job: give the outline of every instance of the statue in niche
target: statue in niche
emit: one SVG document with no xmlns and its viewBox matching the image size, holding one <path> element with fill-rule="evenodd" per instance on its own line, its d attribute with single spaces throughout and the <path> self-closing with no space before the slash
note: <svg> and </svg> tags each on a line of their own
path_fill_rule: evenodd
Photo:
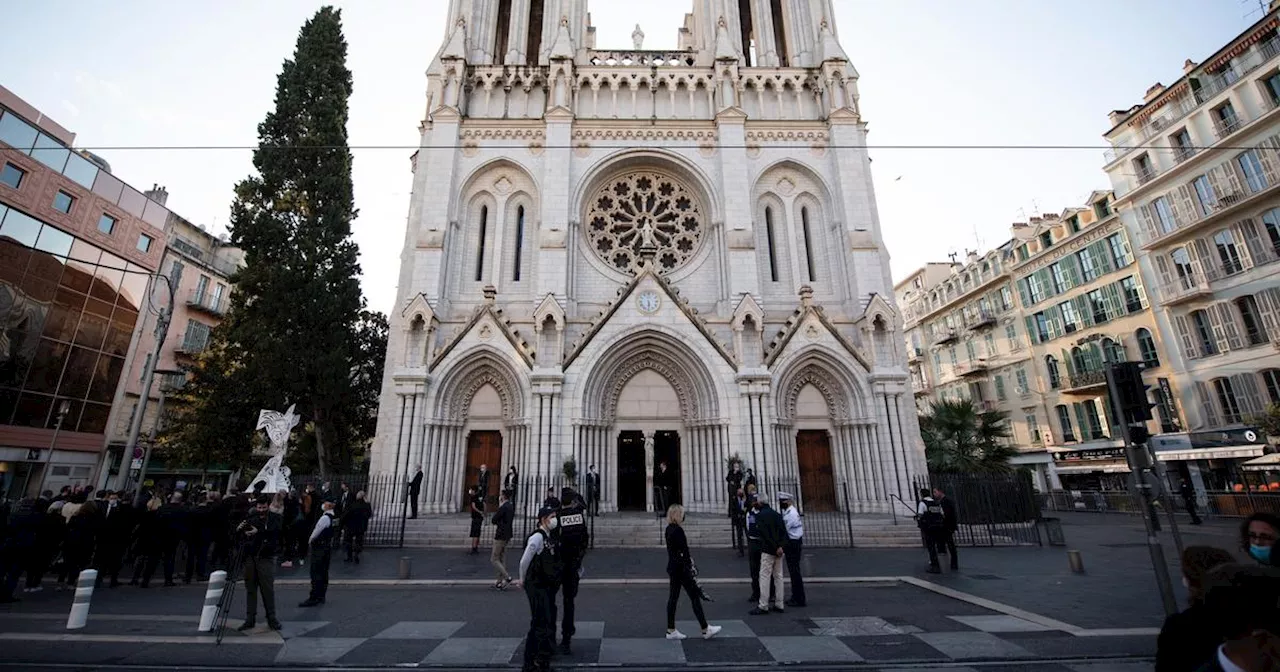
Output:
<svg viewBox="0 0 1280 672">
<path fill-rule="evenodd" d="M 291 489 L 289 468 L 283 465 L 283 459 L 287 451 L 287 444 L 292 430 L 298 423 L 301 417 L 294 412 L 295 405 L 291 405 L 284 413 L 271 410 L 261 410 L 255 430 L 265 429 L 270 443 L 271 456 L 264 467 L 251 482 L 251 487 L 255 488 L 259 482 L 265 483 L 262 492 L 273 493 Z"/>
<path fill-rule="evenodd" d="M 643 43 L 645 36 L 645 34 L 638 23 L 635 28 L 631 36 L 633 40 L 634 49 L 638 51 L 643 50 Z"/>
</svg>

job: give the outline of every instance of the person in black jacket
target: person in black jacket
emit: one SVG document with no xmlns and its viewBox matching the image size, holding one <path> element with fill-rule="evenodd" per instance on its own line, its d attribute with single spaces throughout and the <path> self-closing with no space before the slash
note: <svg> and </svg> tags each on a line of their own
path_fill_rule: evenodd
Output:
<svg viewBox="0 0 1280 672">
<path fill-rule="evenodd" d="M 744 557 L 746 546 L 745 540 L 746 518 L 750 504 L 746 494 L 742 489 L 738 489 L 729 501 L 730 515 L 733 532 L 733 544 L 738 553 L 738 557 Z"/>
<path fill-rule="evenodd" d="M 346 556 L 345 561 L 359 564 L 364 544 L 364 538 L 367 531 L 369 522 L 373 514 L 371 506 L 366 499 L 366 494 L 363 490 L 356 493 L 355 499 L 345 513 L 342 522 L 342 527 L 346 535 L 345 542 Z"/>
<path fill-rule="evenodd" d="M 763 615 L 772 611 L 780 613 L 784 611 L 784 587 L 783 582 L 784 550 L 788 537 L 782 516 L 768 505 L 766 498 L 760 494 L 754 503 L 756 524 L 762 550 L 759 574 L 760 599 L 757 606 L 748 613 L 755 615 Z M 771 590 L 773 603 L 768 602 Z"/>
<path fill-rule="evenodd" d="M 505 566 L 505 556 L 506 548 L 513 536 L 514 506 L 511 501 L 512 492 L 504 489 L 500 496 L 501 502 L 497 510 L 492 517 L 492 522 L 495 527 L 494 542 L 491 554 L 491 563 L 496 571 L 496 581 L 492 588 L 499 590 L 505 590 L 513 580 Z"/>
<path fill-rule="evenodd" d="M 119 585 L 118 577 L 123 564 L 124 555 L 132 538 L 136 521 L 132 507 L 126 502 L 122 501 L 119 492 L 108 492 L 102 511 L 103 523 L 102 532 L 99 536 L 95 557 L 95 561 L 104 579 L 109 579 L 108 587 L 114 588 Z"/>
<path fill-rule="evenodd" d="M 237 629 L 245 631 L 255 628 L 258 594 L 261 594 L 269 628 L 279 631 L 282 627 L 276 617 L 274 586 L 275 562 L 282 525 L 281 515 L 269 511 L 271 497 L 267 495 L 258 495 L 254 510 L 237 526 L 236 533 L 243 546 L 243 561 L 247 608 L 246 621 Z"/>
<path fill-rule="evenodd" d="M 209 576 L 208 564 L 209 552 L 212 541 L 212 527 L 214 515 L 213 503 L 206 492 L 200 496 L 200 504 L 188 511 L 187 540 L 187 554 L 184 579 L 184 584 L 191 584 L 193 577 L 206 582 Z"/>
<path fill-rule="evenodd" d="M 594 516 L 599 515 L 599 508 L 601 497 L 601 487 L 600 474 L 596 471 L 596 466 L 593 464 L 588 466 L 588 471 L 586 475 L 586 502 L 589 515 Z"/>
<path fill-rule="evenodd" d="M 16 601 L 15 593 L 20 576 L 25 569 L 31 577 L 31 558 L 38 556 L 39 537 L 45 513 L 37 509 L 37 500 L 28 497 L 21 500 L 10 515 L 5 537 L 0 540 L 0 603 Z"/>
<path fill-rule="evenodd" d="M 689 598 L 693 611 L 698 622 L 704 639 L 710 639 L 721 631 L 721 627 L 708 624 L 701 603 L 701 591 L 696 583 L 696 569 L 690 554 L 687 538 L 681 526 L 684 519 L 684 509 L 680 504 L 674 504 L 668 509 L 667 518 L 668 523 L 664 535 L 668 555 L 667 572 L 669 576 L 669 596 L 667 604 L 667 617 L 666 640 L 681 640 L 687 637 L 676 628 L 675 614 L 680 592 L 683 590 Z"/>
<path fill-rule="evenodd" d="M 1209 659 L 1223 639 L 1204 603 L 1206 591 L 1205 580 L 1208 573 L 1216 567 L 1235 562 L 1235 558 L 1228 551 L 1208 546 L 1190 546 L 1184 550 L 1181 560 L 1181 567 L 1190 602 L 1188 609 L 1166 617 L 1158 637 L 1155 672 L 1193 672 Z"/>
<path fill-rule="evenodd" d="M 137 514 L 133 545 L 134 569 L 130 585 L 138 585 L 142 588 L 148 588 L 162 553 L 161 524 L 157 512 L 161 505 L 160 498 L 152 498 L 145 504 L 144 509 Z"/>
<path fill-rule="evenodd" d="M 732 507 L 733 499 L 743 487 L 743 483 L 744 475 L 742 471 L 740 462 L 734 461 L 730 466 L 729 470 L 725 479 L 727 484 L 727 492 L 730 502 L 730 515 L 732 516 L 733 512 Z"/>
<path fill-rule="evenodd" d="M 942 529 L 939 533 L 937 543 L 939 550 L 945 549 L 950 559 L 950 569 L 954 571 L 958 570 L 958 556 L 954 536 L 958 528 L 958 522 L 957 511 L 954 500 L 946 496 L 940 488 L 936 487 L 933 490 L 933 498 L 941 505 L 944 520 Z"/>
<path fill-rule="evenodd" d="M 582 571 L 582 563 L 590 543 L 590 538 L 583 499 L 572 488 L 564 487 L 561 492 L 561 505 L 557 513 L 558 527 L 553 533 L 561 558 L 560 565 L 562 572 L 560 583 L 563 606 L 560 651 L 565 654 L 571 653 L 571 639 L 576 633 L 576 620 L 575 603 Z M 553 617 L 555 609 L 553 600 Z"/>
<path fill-rule="evenodd" d="M 422 484 L 424 476 L 421 465 L 417 465 L 416 471 L 409 484 L 408 488 L 411 519 L 416 519 L 418 516 L 418 501 L 420 497 Z"/>
<path fill-rule="evenodd" d="M 1204 600 L 1209 613 L 1208 621 L 1223 635 L 1223 642 L 1200 668 L 1199 672 L 1274 672 L 1280 668 L 1280 603 L 1280 571 L 1273 567 L 1230 564 L 1212 569 L 1206 577 L 1207 592 Z"/>
<path fill-rule="evenodd" d="M 64 568 L 62 573 L 66 578 L 67 588 L 76 587 L 80 572 L 89 567 L 92 560 L 96 542 L 102 521 L 95 501 L 90 500 L 83 503 L 67 523 L 67 532 L 63 547 Z"/>
</svg>

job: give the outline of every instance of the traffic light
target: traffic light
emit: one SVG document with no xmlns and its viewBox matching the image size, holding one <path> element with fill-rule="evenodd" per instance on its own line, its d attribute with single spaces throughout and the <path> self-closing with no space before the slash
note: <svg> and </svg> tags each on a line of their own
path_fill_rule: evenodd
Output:
<svg viewBox="0 0 1280 672">
<path fill-rule="evenodd" d="M 1148 400 L 1147 392 L 1148 387 L 1142 379 L 1142 364 L 1134 362 L 1120 362 L 1111 365 L 1109 377 L 1113 385 L 1110 390 L 1120 414 L 1120 421 L 1126 426 L 1130 442 L 1134 445 L 1139 446 L 1146 444 L 1151 438 L 1145 422 L 1153 418 L 1151 410 L 1155 405 Z"/>
</svg>

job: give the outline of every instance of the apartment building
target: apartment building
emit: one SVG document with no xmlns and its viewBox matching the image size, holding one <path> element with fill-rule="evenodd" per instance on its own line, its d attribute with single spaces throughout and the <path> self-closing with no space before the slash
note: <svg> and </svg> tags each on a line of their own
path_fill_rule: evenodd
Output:
<svg viewBox="0 0 1280 672">
<path fill-rule="evenodd" d="M 231 277 L 243 263 L 243 251 L 228 243 L 225 235 L 218 236 L 172 212 L 165 225 L 167 243 L 159 271 L 172 283 L 175 301 L 170 325 L 156 365 L 156 374 L 140 426 L 143 442 L 152 438 L 159 429 L 166 398 L 184 386 L 187 380 L 186 370 L 208 345 L 211 331 L 218 325 L 230 306 Z M 143 374 L 156 349 L 156 314 L 144 314 L 137 348 L 126 364 L 126 375 L 118 391 L 110 422 L 109 452 L 113 455 L 99 480 L 105 483 L 118 472 L 121 451 L 126 448 L 130 428 L 138 411 L 144 381 Z M 153 457 L 147 467 L 148 477 L 153 480 L 172 480 L 204 474 L 205 478 L 220 478 L 231 472 L 222 465 L 213 465 L 212 469 L 183 469 Z M 164 187 L 154 187 L 147 195 L 156 202 L 164 204 L 169 196 Z M 130 467 L 143 458 L 130 456 Z"/>
<path fill-rule="evenodd" d="M 1066 209 L 1061 215 L 1042 217 L 1014 232 L 1022 241 L 1015 249 L 1014 281 L 1032 353 L 1033 390 L 1021 392 L 1024 403 L 1043 411 L 1048 419 L 1043 432 L 1063 487 L 1071 490 L 1122 489 L 1127 487 L 1129 469 L 1107 392 L 1106 366 L 1114 362 L 1143 361 L 1145 381 L 1152 387 L 1157 419 L 1148 429 L 1153 434 L 1181 429 L 1176 403 L 1161 391 L 1169 389 L 1168 363 L 1143 279 L 1135 259 L 1129 233 L 1114 209 L 1114 194 L 1101 191 L 1092 193 L 1083 207 Z"/>
<path fill-rule="evenodd" d="M 896 285 L 895 293 L 904 316 L 910 374 L 920 410 L 925 410 L 931 400 L 969 398 L 982 410 L 1006 412 L 1011 435 L 1009 442 L 1020 451 L 1013 463 L 1032 469 L 1037 489 L 1045 490 L 1059 487 L 1042 428 L 1049 426 L 1045 410 L 1034 402 L 1035 371 L 1022 315 L 1016 299 L 1012 271 L 1016 263 L 1015 250 L 1020 241 L 1016 238 L 984 254 L 969 252 L 964 263 L 937 263 L 924 266 Z"/>
<path fill-rule="evenodd" d="M 91 480 L 103 466 L 105 441 L 119 382 L 136 341 L 139 315 L 145 313 L 148 279 L 159 267 L 165 244 L 166 208 L 112 175 L 106 161 L 73 147 L 75 135 L 0 86 L 0 499 Z"/>
<path fill-rule="evenodd" d="M 1245 484 L 1250 469 L 1244 464 L 1263 455 L 1268 446 L 1253 422 L 1269 403 L 1280 403 L 1280 230 L 1280 24 L 1277 2 L 1267 15 L 1200 63 L 1186 61 L 1182 76 L 1170 86 L 1154 85 L 1138 106 L 1111 113 L 1105 167 L 1115 194 L 1114 207 L 1131 236 L 1142 274 L 1151 281 L 1156 327 L 1171 345 L 1163 355 L 1159 390 L 1174 397 L 1186 420 L 1185 430 L 1153 438 L 1158 457 L 1201 489 L 1223 489 Z M 1280 474 L 1273 472 L 1261 476 L 1272 481 Z"/>
</svg>

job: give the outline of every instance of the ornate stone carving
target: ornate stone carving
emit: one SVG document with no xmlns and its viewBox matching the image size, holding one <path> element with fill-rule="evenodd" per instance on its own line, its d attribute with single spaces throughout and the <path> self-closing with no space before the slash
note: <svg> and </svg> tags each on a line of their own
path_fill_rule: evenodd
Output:
<svg viewBox="0 0 1280 672">
<path fill-rule="evenodd" d="M 635 273 L 641 269 L 640 247 L 651 242 L 657 247 L 656 261 L 660 272 L 670 272 L 686 264 L 699 250 L 705 229 L 701 207 L 693 191 L 675 178 L 655 172 L 640 171 L 609 180 L 591 199 L 585 229 L 589 246 L 600 259 L 618 270 Z"/>
<path fill-rule="evenodd" d="M 520 393 L 517 385 L 504 373 L 488 362 L 462 375 L 462 379 L 448 391 L 448 419 L 465 421 L 468 416 L 472 399 L 479 390 L 486 385 L 491 385 L 498 393 L 502 407 L 503 418 L 519 418 L 519 411 L 517 398 Z M 441 390 L 444 395 L 446 390 Z"/>
<path fill-rule="evenodd" d="M 846 421 L 849 417 L 849 401 L 844 393 L 844 386 L 825 369 L 815 364 L 806 364 L 798 373 L 788 379 L 782 397 L 782 411 L 785 419 L 791 419 L 795 417 L 797 399 L 801 389 L 812 384 L 824 397 L 833 415 L 833 420 Z"/>
</svg>

